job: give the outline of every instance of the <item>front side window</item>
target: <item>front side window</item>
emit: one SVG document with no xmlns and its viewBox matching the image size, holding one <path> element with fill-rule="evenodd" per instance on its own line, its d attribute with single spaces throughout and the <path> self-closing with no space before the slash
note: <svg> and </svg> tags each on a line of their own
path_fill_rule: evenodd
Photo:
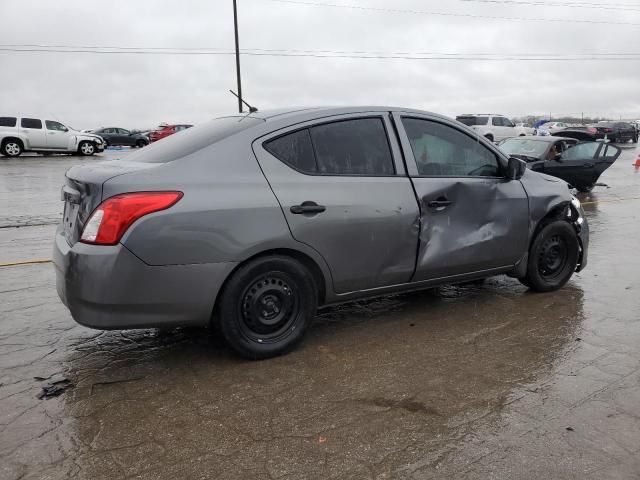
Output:
<svg viewBox="0 0 640 480">
<path fill-rule="evenodd" d="M 66 132 L 67 128 L 62 124 L 60 122 L 48 120 L 45 120 L 45 122 L 47 130 L 59 131 Z"/>
<path fill-rule="evenodd" d="M 502 118 L 500 117 L 492 117 L 492 125 L 495 126 L 502 126 Z"/>
<path fill-rule="evenodd" d="M 21 121 L 21 127 L 23 128 L 38 129 L 42 129 L 42 121 L 39 119 L 26 118 L 22 118 Z"/>
<path fill-rule="evenodd" d="M 562 159 L 565 160 L 592 159 L 595 157 L 596 152 L 600 146 L 600 144 L 595 142 L 588 143 L 579 144 L 571 148 L 564 153 L 563 152 Z"/>
<path fill-rule="evenodd" d="M 129 135 L 130 132 L 124 129 L 120 128 L 118 130 L 119 135 L 120 134 L 125 135 Z"/>
<path fill-rule="evenodd" d="M 15 127 L 17 122 L 17 121 L 16 117 L 0 117 L 0 127 Z"/>
<path fill-rule="evenodd" d="M 493 177 L 500 176 L 500 166 L 496 155 L 477 140 L 451 127 L 432 121 L 414 118 L 403 118 L 402 122 L 410 142 L 420 176 L 444 176 L 465 177 L 470 176 Z"/>
</svg>

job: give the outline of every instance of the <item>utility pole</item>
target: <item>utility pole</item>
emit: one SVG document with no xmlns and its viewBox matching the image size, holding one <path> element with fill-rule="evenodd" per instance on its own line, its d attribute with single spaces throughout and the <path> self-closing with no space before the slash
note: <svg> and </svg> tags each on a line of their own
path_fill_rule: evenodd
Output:
<svg viewBox="0 0 640 480">
<path fill-rule="evenodd" d="M 235 48 L 236 66 L 237 80 L 238 102 L 239 113 L 243 113 L 242 92 L 241 82 L 240 61 L 239 43 L 238 24 L 237 11 L 236 0 L 233 0 L 234 25 L 235 39 Z"/>
</svg>

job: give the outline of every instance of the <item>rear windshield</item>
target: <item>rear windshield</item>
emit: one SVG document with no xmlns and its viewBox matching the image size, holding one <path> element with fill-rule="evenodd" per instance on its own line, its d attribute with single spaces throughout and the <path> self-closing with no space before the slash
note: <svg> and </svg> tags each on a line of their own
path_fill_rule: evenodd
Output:
<svg viewBox="0 0 640 480">
<path fill-rule="evenodd" d="M 195 127 L 186 129 L 152 144 L 126 157 L 127 161 L 150 163 L 167 163 L 181 158 L 244 130 L 264 122 L 264 120 L 251 117 L 234 116 L 218 118 Z"/>
<path fill-rule="evenodd" d="M 456 120 L 468 126 L 481 125 L 486 125 L 488 122 L 488 116 L 457 116 Z"/>
</svg>

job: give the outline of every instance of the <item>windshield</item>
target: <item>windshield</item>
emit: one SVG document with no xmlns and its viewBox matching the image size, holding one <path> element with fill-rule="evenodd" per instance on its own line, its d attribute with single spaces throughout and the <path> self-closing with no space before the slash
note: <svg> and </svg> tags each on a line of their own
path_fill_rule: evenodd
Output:
<svg viewBox="0 0 640 480">
<path fill-rule="evenodd" d="M 548 146 L 548 142 L 524 138 L 513 138 L 506 141 L 499 145 L 499 148 L 508 155 L 521 155 L 538 158 L 542 157 Z"/>
<path fill-rule="evenodd" d="M 488 116 L 457 116 L 456 120 L 468 126 L 482 125 L 486 125 L 488 122 Z"/>
</svg>

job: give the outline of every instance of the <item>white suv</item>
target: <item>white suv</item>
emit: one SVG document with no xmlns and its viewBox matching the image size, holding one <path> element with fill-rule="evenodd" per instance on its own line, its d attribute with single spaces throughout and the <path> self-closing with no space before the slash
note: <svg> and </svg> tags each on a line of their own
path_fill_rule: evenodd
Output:
<svg viewBox="0 0 640 480">
<path fill-rule="evenodd" d="M 105 144 L 103 139 L 98 135 L 80 132 L 68 127 L 57 121 L 38 118 L 16 117 L 6 116 L 0 118 L 0 154 L 10 157 L 15 157 L 24 152 L 71 153 L 78 153 L 82 155 L 92 155 L 97 152 L 103 151 Z"/>
<path fill-rule="evenodd" d="M 491 114 L 464 114 L 456 117 L 456 120 L 468 126 L 478 133 L 493 142 L 498 142 L 507 138 L 524 135 L 522 129 L 517 129 L 513 122 L 503 115 Z"/>
</svg>

